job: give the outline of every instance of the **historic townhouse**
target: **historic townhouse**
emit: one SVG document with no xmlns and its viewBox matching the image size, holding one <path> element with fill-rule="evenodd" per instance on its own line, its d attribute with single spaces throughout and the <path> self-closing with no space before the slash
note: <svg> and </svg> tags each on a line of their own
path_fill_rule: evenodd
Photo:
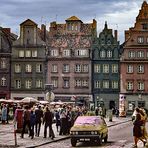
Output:
<svg viewBox="0 0 148 148">
<path fill-rule="evenodd" d="M 136 106 L 148 107 L 148 5 L 146 1 L 144 1 L 137 17 L 136 18 L 136 22 L 134 26 L 127 31 L 125 31 L 125 42 L 123 46 L 123 51 L 122 56 L 120 60 L 121 64 L 121 73 L 120 77 L 121 83 L 121 94 L 125 95 L 125 97 L 127 101 L 127 111 L 132 111 L 133 107 Z"/>
<path fill-rule="evenodd" d="M 45 68 L 46 57 L 45 52 L 46 54 L 46 45 L 44 41 L 43 40 L 45 40 L 44 31 L 43 31 L 38 28 L 36 23 L 29 19 L 27 19 L 27 20 L 20 24 L 20 35 L 19 39 L 14 42 L 13 45 L 12 50 L 11 67 L 11 98 L 14 99 L 21 99 L 27 96 L 30 96 L 38 99 L 41 100 L 45 98 L 44 86 L 46 77 L 46 66 Z M 46 27 L 42 26 L 43 30 L 44 29 Z M 41 36 L 43 39 L 42 41 Z"/>
<path fill-rule="evenodd" d="M 13 34 L 11 32 L 10 28 L 4 28 L 0 27 L 0 100 L 1 98 L 6 99 L 10 99 L 10 87 L 11 81 L 10 83 L 11 79 L 10 81 L 11 74 L 10 76 L 11 70 L 11 65 L 10 60 L 11 56 L 12 40 L 13 42 L 16 38 L 17 37 Z"/>
<path fill-rule="evenodd" d="M 96 35 L 96 22 L 97 21 L 93 20 L 93 23 L 87 24 L 83 23 L 80 19 L 75 16 L 73 16 L 67 19 L 65 24 L 57 24 L 56 22 L 52 22 L 50 26 L 50 39 L 48 58 L 48 74 L 47 79 L 49 84 L 53 85 L 53 91 L 55 94 L 55 100 L 70 101 L 81 100 L 83 104 L 84 103 L 88 101 L 92 101 L 91 88 L 91 48 L 93 36 Z"/>
<path fill-rule="evenodd" d="M 113 37 L 112 29 L 108 29 L 107 22 L 106 22 L 103 30 L 99 35 L 99 36 L 96 40 L 93 47 L 92 67 L 92 91 L 94 98 L 95 106 L 103 106 L 107 109 L 111 109 L 116 107 L 117 106 L 118 108 L 119 92 L 120 90 L 119 71 L 120 73 L 119 68 L 119 43 L 117 40 L 117 30 L 114 30 L 114 35 Z"/>
</svg>

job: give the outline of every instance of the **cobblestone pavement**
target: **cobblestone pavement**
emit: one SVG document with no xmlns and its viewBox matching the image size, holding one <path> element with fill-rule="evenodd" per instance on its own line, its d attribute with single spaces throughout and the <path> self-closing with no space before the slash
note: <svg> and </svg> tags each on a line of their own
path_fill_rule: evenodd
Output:
<svg viewBox="0 0 148 148">
<path fill-rule="evenodd" d="M 25 134 L 23 139 L 21 138 L 20 137 L 20 133 L 17 133 L 17 143 L 18 147 L 22 148 L 27 147 L 33 147 L 46 144 L 47 143 L 55 141 L 53 142 L 55 142 L 59 140 L 65 139 L 69 137 L 67 134 L 67 136 L 63 136 L 59 135 L 60 134 L 56 131 L 56 127 L 54 123 L 53 125 L 53 129 L 55 134 L 55 137 L 53 141 L 52 139 L 47 137 L 48 138 L 43 138 L 43 133 L 44 127 L 42 124 L 41 129 L 40 137 L 35 137 L 34 139 L 30 139 L 30 137 L 28 137 L 28 134 Z M 6 124 L 4 125 L 0 124 L 0 147 L 15 147 L 14 134 L 14 127 L 13 122 L 10 122 L 10 124 Z M 108 118 L 105 118 L 106 122 L 108 126 L 108 127 L 113 126 L 117 124 L 119 124 L 131 120 L 131 118 L 129 117 L 117 117 L 119 118 L 114 117 L 113 118 L 112 122 L 109 121 Z"/>
</svg>

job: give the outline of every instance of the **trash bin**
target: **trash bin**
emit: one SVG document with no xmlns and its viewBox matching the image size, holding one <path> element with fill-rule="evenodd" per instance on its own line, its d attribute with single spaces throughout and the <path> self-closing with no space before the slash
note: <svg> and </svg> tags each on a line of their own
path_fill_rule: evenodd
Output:
<svg viewBox="0 0 148 148">
<path fill-rule="evenodd" d="M 112 118 L 113 114 L 112 116 L 112 110 L 109 110 L 108 113 L 108 117 L 110 122 L 112 122 Z"/>
</svg>

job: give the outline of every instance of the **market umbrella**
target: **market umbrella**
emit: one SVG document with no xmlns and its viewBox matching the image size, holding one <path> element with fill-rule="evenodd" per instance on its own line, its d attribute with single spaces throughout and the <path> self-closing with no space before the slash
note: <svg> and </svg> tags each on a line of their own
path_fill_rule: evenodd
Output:
<svg viewBox="0 0 148 148">
<path fill-rule="evenodd" d="M 45 100 L 41 100 L 40 102 L 39 100 L 39 103 L 44 104 L 48 104 L 49 102 Z"/>
<path fill-rule="evenodd" d="M 25 97 L 24 99 L 20 100 L 20 103 L 38 103 L 38 100 L 32 97 Z"/>
<path fill-rule="evenodd" d="M 6 99 L 0 99 L 0 103 L 6 102 Z"/>
</svg>

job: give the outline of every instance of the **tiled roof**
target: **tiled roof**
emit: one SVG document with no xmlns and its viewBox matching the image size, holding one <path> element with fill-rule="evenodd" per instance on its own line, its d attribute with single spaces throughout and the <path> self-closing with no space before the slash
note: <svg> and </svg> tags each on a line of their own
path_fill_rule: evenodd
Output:
<svg viewBox="0 0 148 148">
<path fill-rule="evenodd" d="M 69 17 L 71 18 L 66 19 L 66 21 L 81 21 L 78 17 L 74 16 Z"/>
</svg>

